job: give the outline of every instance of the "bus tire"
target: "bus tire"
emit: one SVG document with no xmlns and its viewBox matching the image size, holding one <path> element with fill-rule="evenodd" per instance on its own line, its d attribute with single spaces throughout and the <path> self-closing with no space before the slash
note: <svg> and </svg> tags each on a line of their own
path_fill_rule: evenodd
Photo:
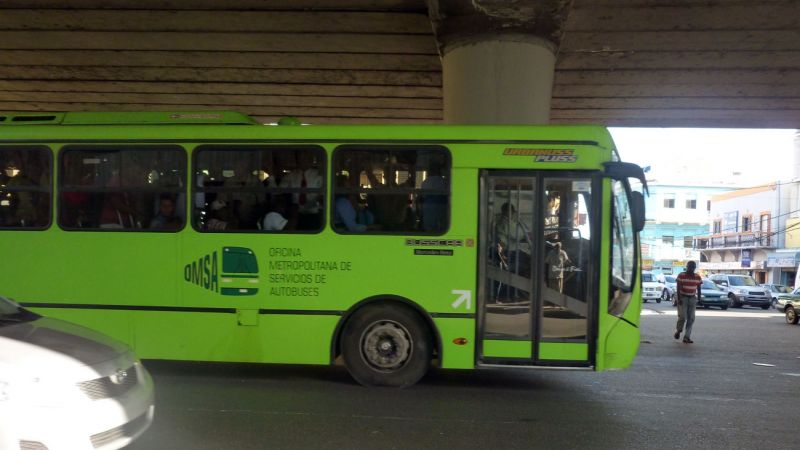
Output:
<svg viewBox="0 0 800 450">
<path fill-rule="evenodd" d="M 359 383 L 366 386 L 378 386 L 405 387 L 413 385 L 427 373 L 432 359 L 432 338 L 430 330 L 419 314 L 409 308 L 388 304 L 368 306 L 355 314 L 346 324 L 342 338 L 342 352 L 344 361 L 349 373 Z"/>
</svg>

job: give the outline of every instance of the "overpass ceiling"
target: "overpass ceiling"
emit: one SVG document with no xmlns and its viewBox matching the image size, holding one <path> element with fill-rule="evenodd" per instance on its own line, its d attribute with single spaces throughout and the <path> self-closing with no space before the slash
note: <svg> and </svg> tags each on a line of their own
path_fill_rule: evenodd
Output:
<svg viewBox="0 0 800 450">
<path fill-rule="evenodd" d="M 5 0 L 0 3 L 0 111 L 235 109 L 267 122 L 289 114 L 312 123 L 438 123 L 442 117 L 441 66 L 425 0 L 192 0 L 177 2 L 164 0 Z M 553 123 L 599 123 L 615 126 L 674 126 L 799 127 L 800 118 L 800 1 L 680 0 L 575 0 L 567 20 L 558 57 L 551 113 Z"/>
</svg>

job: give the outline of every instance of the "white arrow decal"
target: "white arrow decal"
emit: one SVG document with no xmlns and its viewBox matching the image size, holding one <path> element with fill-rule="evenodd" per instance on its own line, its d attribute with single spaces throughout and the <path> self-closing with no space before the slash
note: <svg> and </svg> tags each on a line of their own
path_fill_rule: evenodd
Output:
<svg viewBox="0 0 800 450">
<path fill-rule="evenodd" d="M 459 295 L 459 296 L 452 304 L 452 308 L 458 309 L 462 304 L 466 302 L 466 309 L 469 310 L 471 309 L 471 290 L 451 290 L 452 294 Z"/>
</svg>

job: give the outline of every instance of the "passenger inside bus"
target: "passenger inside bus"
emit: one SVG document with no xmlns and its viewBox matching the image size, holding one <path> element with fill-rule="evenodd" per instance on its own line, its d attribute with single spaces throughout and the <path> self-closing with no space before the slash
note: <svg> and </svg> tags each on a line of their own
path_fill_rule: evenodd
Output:
<svg viewBox="0 0 800 450">
<path fill-rule="evenodd" d="M 447 194 L 436 194 L 424 193 L 417 198 L 420 205 L 421 218 L 423 231 L 432 232 L 445 230 L 447 226 Z M 448 182 L 444 175 L 443 164 L 445 163 L 440 158 L 436 158 L 432 162 L 427 176 L 420 186 L 424 190 L 437 190 L 442 192 L 446 192 L 448 188 Z"/>
<path fill-rule="evenodd" d="M 286 204 L 287 204 L 287 194 L 272 194 L 267 207 L 268 211 L 261 220 L 261 229 L 264 231 L 273 231 L 296 230 L 296 222 L 290 223 L 290 220 L 286 217 L 288 216 Z"/>
<path fill-rule="evenodd" d="M 319 170 L 319 163 L 311 150 L 296 150 L 294 154 L 294 168 L 282 178 L 280 187 L 284 188 L 319 189 L 323 187 L 323 177 Z M 292 201 L 289 213 L 296 221 L 298 230 L 319 230 L 322 226 L 322 198 L 318 192 L 306 192 L 302 190 L 291 195 Z"/>
<path fill-rule="evenodd" d="M 118 230 L 137 229 L 176 230 L 182 227 L 186 214 L 186 195 L 183 191 L 185 155 L 180 149 L 150 149 L 144 150 L 105 148 L 98 149 L 76 148 L 67 148 L 62 153 L 60 162 L 61 170 L 59 219 L 61 225 L 67 228 Z"/>
<path fill-rule="evenodd" d="M 0 226 L 7 227 L 40 227 L 46 225 L 49 220 L 49 193 L 39 192 L 37 186 L 49 184 L 49 170 L 45 171 L 45 165 L 35 153 L 16 150 L 4 150 L 0 153 L 2 172 L 0 176 Z"/>
<path fill-rule="evenodd" d="M 100 223 L 99 227 L 103 229 L 132 228 L 141 228 L 141 217 L 134 204 L 134 200 L 129 192 L 107 192 L 103 197 L 103 205 L 100 214 Z"/>
<path fill-rule="evenodd" d="M 374 229 L 374 217 L 371 211 L 359 203 L 359 195 L 355 192 L 343 192 L 335 195 L 334 212 L 334 227 L 338 230 L 352 232 L 363 232 L 369 229 Z M 347 173 L 339 173 L 336 179 L 338 188 L 354 190 L 358 188 L 358 180 L 355 176 L 351 178 Z"/>
<path fill-rule="evenodd" d="M 512 272 L 530 278 L 531 270 L 531 245 L 529 233 L 527 227 L 520 221 L 515 208 L 512 204 L 506 202 L 501 205 L 501 213 L 497 218 L 495 222 L 494 232 L 496 241 L 496 249 L 502 265 Z"/>
<path fill-rule="evenodd" d="M 544 264 L 543 281 L 548 291 L 543 292 L 544 313 L 546 317 L 571 317 L 585 319 L 588 287 L 586 273 L 591 253 L 591 229 L 589 225 L 589 209 L 587 205 L 591 205 L 591 184 L 589 180 L 562 179 L 547 179 L 545 185 L 547 203 L 545 215 L 544 240 L 546 254 Z"/>
<path fill-rule="evenodd" d="M 410 198 L 408 193 L 396 192 L 403 188 L 414 188 L 413 174 L 407 170 L 401 169 L 401 162 L 389 159 L 388 163 L 383 164 L 372 160 L 365 170 L 371 189 L 367 199 L 369 207 L 375 217 L 376 224 L 384 231 L 398 231 L 415 229 L 416 217 L 410 209 Z"/>
<path fill-rule="evenodd" d="M 150 222 L 149 229 L 173 230 L 181 228 L 183 224 L 183 219 L 176 213 L 175 201 L 170 194 L 162 194 L 159 198 L 159 208 L 157 213 Z"/>
</svg>

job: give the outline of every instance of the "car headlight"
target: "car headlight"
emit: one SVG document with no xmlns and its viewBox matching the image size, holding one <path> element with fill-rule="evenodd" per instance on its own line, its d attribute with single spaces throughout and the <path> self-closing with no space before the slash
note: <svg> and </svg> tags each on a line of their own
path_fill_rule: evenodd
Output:
<svg viewBox="0 0 800 450">
<path fill-rule="evenodd" d="M 735 292 L 738 294 L 743 295 L 747 295 L 748 293 L 749 292 L 745 289 L 735 289 Z"/>
</svg>

